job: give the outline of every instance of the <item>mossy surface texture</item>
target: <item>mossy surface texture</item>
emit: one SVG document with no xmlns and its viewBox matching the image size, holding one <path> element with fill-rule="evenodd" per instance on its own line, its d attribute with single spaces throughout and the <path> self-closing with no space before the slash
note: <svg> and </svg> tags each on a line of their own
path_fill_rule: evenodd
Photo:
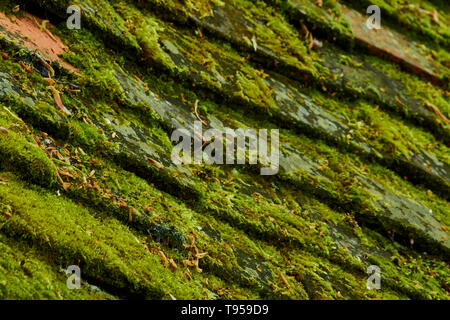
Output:
<svg viewBox="0 0 450 320">
<path fill-rule="evenodd" d="M 0 299 L 202 299 L 450 299 L 450 172 L 449 5 L 444 1 L 421 0 L 406 6 L 403 1 L 375 1 L 243 0 L 159 1 L 161 0 L 0 1 Z M 278 175 L 260 176 L 261 165 L 177 165 L 171 161 L 173 130 L 183 128 L 193 131 L 194 121 L 204 121 L 205 129 L 280 129 L 280 162 Z M 430 78 L 385 54 L 368 50 L 353 33 L 347 10 L 364 15 L 371 4 L 380 6 L 388 29 L 402 36 L 437 72 Z M 74 3 L 81 8 L 81 29 L 68 30 L 66 8 Z M 381 271 L 381 289 L 367 289 L 367 267 L 375 264 Z M 66 268 L 76 265 L 81 269 L 81 289 L 68 289 Z M 25 36 L 10 26 L 28 21 L 41 39 Z M 42 39 L 65 49 L 53 60 Z"/>
</svg>

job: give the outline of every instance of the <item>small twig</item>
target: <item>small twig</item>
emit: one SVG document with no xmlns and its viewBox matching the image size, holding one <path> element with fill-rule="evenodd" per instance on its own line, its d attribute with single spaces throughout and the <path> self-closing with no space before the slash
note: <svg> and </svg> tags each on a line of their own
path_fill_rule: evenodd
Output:
<svg viewBox="0 0 450 320">
<path fill-rule="evenodd" d="M 447 123 L 450 123 L 450 120 L 443 114 L 442 113 L 436 106 L 427 101 L 425 101 L 425 105 L 429 108 L 433 110 L 433 111 L 436 115 Z"/>
<path fill-rule="evenodd" d="M 280 277 L 281 279 L 288 289 L 290 289 L 290 286 L 288 282 L 282 273 L 281 271 L 280 273 Z"/>
<path fill-rule="evenodd" d="M 56 42 L 57 42 L 57 40 L 53 35 L 46 27 L 47 23 L 49 23 L 49 21 L 48 20 L 44 20 L 43 19 L 42 24 L 38 24 L 40 23 L 34 17 L 35 22 L 38 26 L 41 31 L 45 31 L 51 38 L 53 40 Z"/>
<path fill-rule="evenodd" d="M 203 121 L 200 117 L 197 111 L 199 100 L 196 100 L 194 104 L 194 113 L 198 120 L 205 126 L 207 126 L 207 124 L 204 120 Z"/>
<path fill-rule="evenodd" d="M 54 80 L 50 78 L 44 78 L 44 82 L 45 80 L 49 86 L 54 86 L 56 82 Z"/>
<path fill-rule="evenodd" d="M 311 50 L 313 49 L 314 45 L 314 41 L 311 31 L 309 34 L 309 42 L 308 49 Z"/>
<path fill-rule="evenodd" d="M 50 73 L 50 77 L 53 78 L 55 76 L 55 72 L 52 66 L 46 62 L 43 58 L 41 58 L 39 54 L 36 54 L 36 56 L 38 59 Z"/>
<path fill-rule="evenodd" d="M 4 105 L 4 108 L 13 118 L 22 123 L 23 123 L 25 122 L 13 113 L 6 107 Z"/>
<path fill-rule="evenodd" d="M 301 23 L 301 28 L 306 38 L 307 37 L 308 37 L 310 32 L 309 31 L 305 24 L 303 22 L 299 22 Z"/>
</svg>

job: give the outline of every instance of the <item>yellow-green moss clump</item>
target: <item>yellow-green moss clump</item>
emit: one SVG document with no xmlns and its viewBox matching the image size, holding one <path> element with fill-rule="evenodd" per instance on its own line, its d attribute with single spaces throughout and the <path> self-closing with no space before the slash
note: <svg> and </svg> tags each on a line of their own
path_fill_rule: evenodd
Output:
<svg viewBox="0 0 450 320">
<path fill-rule="evenodd" d="M 0 126 L 6 130 L 0 134 L 0 151 L 1 155 L 0 162 L 0 167 L 4 170 L 10 170 L 18 173 L 24 179 L 40 185 L 51 187 L 56 183 L 56 173 L 54 168 L 46 155 L 37 144 L 27 126 L 19 119 L 14 118 L 6 110 L 4 106 L 0 104 Z"/>
</svg>

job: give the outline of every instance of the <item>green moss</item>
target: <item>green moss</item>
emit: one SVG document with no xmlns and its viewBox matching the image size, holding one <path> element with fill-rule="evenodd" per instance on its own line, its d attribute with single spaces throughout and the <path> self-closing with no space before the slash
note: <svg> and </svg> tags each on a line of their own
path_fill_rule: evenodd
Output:
<svg viewBox="0 0 450 320">
<path fill-rule="evenodd" d="M 179 286 L 183 282 L 180 271 L 173 272 L 164 268 L 159 257 L 148 253 L 138 239 L 124 226 L 115 220 L 106 217 L 99 220 L 93 217 L 88 210 L 73 203 L 43 190 L 36 190 L 27 189 L 11 175 L 7 175 L 9 181 L 7 185 L 0 186 L 0 200 L 12 207 L 12 216 L 3 227 L 3 231 L 9 235 L 22 234 L 24 239 L 33 243 L 46 250 L 50 249 L 61 258 L 61 263 L 79 265 L 85 277 L 98 280 L 106 285 L 113 286 L 118 289 L 150 298 L 170 298 L 166 295 L 167 291 L 179 298 L 202 298 L 201 286 L 198 280 L 190 282 L 188 291 L 185 286 Z"/>
<path fill-rule="evenodd" d="M 169 136 L 174 128 L 168 120 L 162 120 L 147 103 L 133 103 L 119 77 L 135 75 L 148 84 L 142 84 L 137 78 L 136 85 L 149 88 L 171 102 L 187 99 L 180 105 L 187 108 L 200 99 L 198 111 L 219 119 L 230 127 L 277 128 L 280 121 L 273 116 L 279 106 L 265 79 L 265 72 L 252 62 L 241 60 L 240 54 L 228 44 L 212 39 L 197 39 L 194 31 L 159 20 L 146 10 L 140 13 L 132 4 L 114 2 L 115 13 L 112 7 L 96 7 L 99 18 L 107 16 L 106 12 L 111 9 L 112 20 L 124 24 L 127 38 L 148 49 L 149 58 L 142 55 L 138 47 L 133 56 L 121 49 L 114 52 L 98 41 L 112 35 L 94 35 L 90 29 L 101 30 L 102 23 L 94 17 L 91 23 L 96 25 L 70 34 L 58 31 L 73 51 L 64 55 L 81 73 L 80 78 L 63 74 L 62 79 L 75 82 L 83 89 L 80 94 L 64 94 L 64 103 L 75 115 L 71 119 L 60 115 L 49 95 L 36 95 L 43 100 L 31 108 L 17 98 L 11 98 L 11 109 L 23 116 L 33 133 L 40 136 L 42 130 L 57 136 L 57 148 L 70 162 L 53 159 L 52 163 L 75 177 L 63 176 L 70 183 L 67 193 L 60 190 L 57 196 L 48 182 L 36 181 L 44 188 L 29 184 L 29 179 L 13 161 L 6 161 L 2 168 L 20 175 L 2 172 L 0 181 L 1 240 L 20 253 L 0 254 L 2 262 L 13 265 L 22 258 L 21 245 L 33 247 L 31 269 L 21 267 L 5 281 L 12 281 L 11 291 L 1 291 L 3 278 L 0 275 L 0 294 L 17 294 L 19 297 L 71 298 L 64 290 L 64 277 L 57 274 L 57 268 L 80 263 L 83 277 L 121 297 L 212 299 L 319 298 L 320 299 L 358 298 L 406 298 L 446 299 L 445 286 L 441 282 L 449 274 L 444 263 L 435 257 L 416 254 L 413 249 L 392 243 L 388 237 L 357 223 L 378 221 L 377 230 L 383 233 L 390 225 L 381 226 L 374 203 L 382 198 L 368 192 L 356 177 L 366 177 L 377 182 L 384 190 L 424 203 L 443 224 L 449 226 L 447 202 L 437 196 L 431 197 L 423 186 L 413 185 L 387 168 L 349 152 L 344 142 L 330 144 L 329 140 L 300 134 L 292 124 L 283 124 L 281 138 L 285 153 L 289 155 L 288 144 L 306 158 L 295 172 L 282 173 L 274 178 L 260 177 L 252 166 L 186 166 L 183 171 L 166 168 L 163 171 L 140 158 L 144 153 L 122 139 L 119 144 L 108 141 L 114 126 L 102 123 L 106 115 L 123 126 L 133 126 L 144 132 L 143 145 L 162 158 L 167 157 L 172 147 Z M 447 162 L 448 152 L 433 136 L 399 118 L 375 109 L 375 102 L 347 101 L 347 96 L 337 101 L 313 89 L 305 91 L 324 107 L 344 117 L 354 135 L 392 156 L 407 156 L 426 148 Z M 280 41 L 264 38 L 264 27 L 257 27 L 254 30 L 261 45 L 264 43 L 298 68 L 305 68 L 298 61 L 317 61 L 301 56 L 305 49 L 303 41 L 295 42 L 295 33 L 272 8 L 265 7 L 268 15 L 248 2 L 236 2 L 251 19 L 261 19 L 270 26 L 267 36 L 288 33 L 289 37 Z M 7 61 L 2 64 L 31 96 L 34 88 L 42 90 L 46 83 L 37 75 L 27 76 L 15 62 Z M 383 290 L 367 291 L 365 265 L 376 263 L 383 269 Z M 19 148 L 11 148 L 5 141 L 0 147 L 16 157 L 26 143 L 33 143 L 33 136 L 15 131 Z M 26 148 L 25 169 L 40 161 L 54 169 L 43 150 L 35 154 Z M 194 250 L 208 253 L 198 263 L 203 273 L 184 267 L 183 260 L 192 259 Z M 197 12 L 203 17 L 209 10 L 211 2 L 187 3 L 186 12 Z M 20 285 L 15 282 L 30 270 L 36 277 L 30 280 L 31 290 L 19 295 Z M 175 261 L 179 269 L 164 268 L 159 251 Z M 238 97 L 245 107 L 223 104 L 223 97 Z M 79 298 L 108 296 L 91 292 L 88 287 L 79 292 Z M 158 4 L 178 11 L 180 3 L 172 1 Z M 56 293 L 52 287 L 41 287 L 41 281 L 57 281 Z M 153 61 L 157 68 L 141 66 L 142 57 L 147 62 Z M 12 120 L 0 118 L 0 126 L 9 126 Z M 333 12 L 335 2 L 325 2 L 325 8 Z M 103 133 L 89 121 L 104 125 Z M 178 51 L 188 63 L 177 61 Z M 194 236 L 196 249 L 188 249 Z M 340 228 L 337 238 L 332 228 Z M 345 249 L 345 242 L 356 247 Z M 107 26 L 105 33 L 116 32 Z M 219 75 L 226 81 L 218 81 Z"/>
<path fill-rule="evenodd" d="M 8 134 L 1 133 L 0 138 L 0 154 L 1 152 L 0 166 L 3 170 L 8 169 L 19 173 L 23 179 L 32 181 L 34 183 L 50 187 L 56 183 L 56 173 L 51 163 L 48 159 L 46 155 L 35 142 L 31 134 L 26 132 L 27 128 L 24 124 L 11 117 L 11 115 L 4 110 L 4 106 L 0 105 L 3 110 L 0 111 L 0 126 L 6 129 Z"/>
<path fill-rule="evenodd" d="M 298 24 L 298 20 L 305 21 L 316 29 L 320 30 L 323 35 L 328 34 L 327 38 L 330 38 L 330 35 L 336 36 L 337 40 L 349 39 L 352 43 L 353 35 L 352 30 L 348 22 L 341 12 L 335 0 L 323 1 L 323 5 L 322 8 L 310 1 L 302 0 L 265 0 L 267 2 L 278 5 L 294 24 Z M 350 42 L 346 45 L 353 45 Z"/>
<path fill-rule="evenodd" d="M 422 80 L 416 76 L 405 72 L 402 72 L 397 65 L 383 61 L 375 57 L 367 56 L 364 58 L 391 78 L 396 80 L 403 84 L 405 89 L 405 93 L 409 96 L 414 97 L 424 102 L 426 101 L 435 105 L 443 112 L 450 113 L 450 105 L 449 101 L 446 97 L 446 90 L 432 85 L 431 83 Z"/>
<path fill-rule="evenodd" d="M 55 265 L 51 255 L 44 254 L 38 249 L 34 247 L 5 237 L 0 233 L 0 296 L 2 300 L 27 300 L 31 299 L 42 300 L 83 300 L 81 299 L 94 300 L 114 299 L 116 298 L 85 282 L 84 281 L 80 290 L 69 290 L 66 285 L 67 276 L 62 268 L 58 269 Z"/>
</svg>

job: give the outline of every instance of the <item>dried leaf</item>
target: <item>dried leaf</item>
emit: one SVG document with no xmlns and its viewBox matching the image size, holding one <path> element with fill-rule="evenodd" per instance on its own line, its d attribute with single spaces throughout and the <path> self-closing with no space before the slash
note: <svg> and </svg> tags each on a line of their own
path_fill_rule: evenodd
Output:
<svg viewBox="0 0 450 320">
<path fill-rule="evenodd" d="M 158 254 L 163 262 L 164 267 L 167 268 L 169 263 L 169 261 L 164 253 L 160 250 L 159 249 Z"/>
<path fill-rule="evenodd" d="M 430 16 L 432 17 L 433 22 L 434 22 L 439 25 L 440 25 L 438 13 L 439 12 L 435 9 L 434 9 L 430 12 Z"/>
<path fill-rule="evenodd" d="M 7 135 L 9 134 L 9 132 L 6 128 L 2 127 L 0 127 L 0 133 Z"/>
<path fill-rule="evenodd" d="M 151 158 L 147 158 L 147 161 L 154 165 L 155 166 L 162 170 L 163 168 L 164 170 L 164 166 L 157 161 Z"/>
<path fill-rule="evenodd" d="M 201 259 L 205 257 L 208 253 L 209 252 L 206 252 L 202 253 L 197 253 L 195 257 L 199 259 Z"/>
<path fill-rule="evenodd" d="M 178 266 L 173 259 L 169 259 L 169 261 L 171 268 L 175 270 L 178 269 Z"/>
<path fill-rule="evenodd" d="M 71 183 L 64 182 L 63 181 L 62 186 L 65 191 L 68 191 L 69 187 L 70 189 Z"/>
<path fill-rule="evenodd" d="M 57 105 L 64 113 L 69 114 L 71 114 L 70 113 L 64 105 L 62 101 L 59 93 L 54 86 L 49 86 L 46 88 L 51 90 L 55 101 Z"/>
<path fill-rule="evenodd" d="M 11 213 L 10 213 L 6 211 L 2 212 L 2 214 L 8 219 L 12 217 Z"/>
</svg>

